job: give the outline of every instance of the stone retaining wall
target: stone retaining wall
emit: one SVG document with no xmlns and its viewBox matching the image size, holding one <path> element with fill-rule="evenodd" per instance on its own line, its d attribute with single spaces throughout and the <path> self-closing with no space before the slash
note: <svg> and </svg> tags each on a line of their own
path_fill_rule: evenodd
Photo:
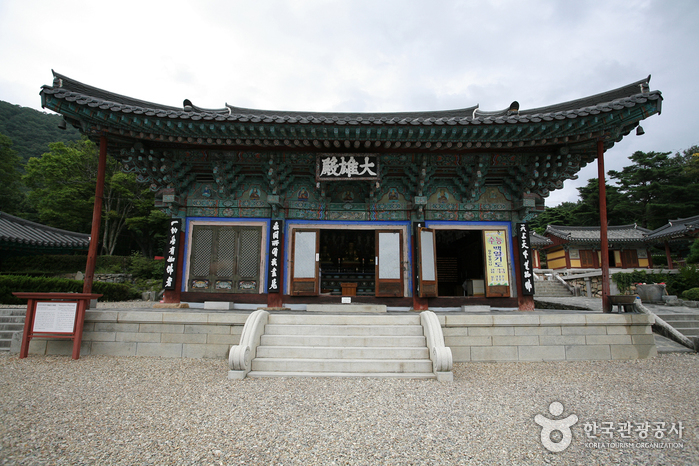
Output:
<svg viewBox="0 0 699 466">
<path fill-rule="evenodd" d="M 654 337 L 651 330 L 652 318 L 644 314 L 558 313 L 540 313 L 476 314 L 451 313 L 437 315 L 444 332 L 446 346 L 451 348 L 454 362 L 472 362 L 637 359 L 657 356 Z M 227 358 L 230 347 L 238 343 L 249 311 L 195 312 L 169 311 L 87 311 L 81 355 L 142 356 L 204 358 Z M 71 355 L 72 341 L 33 339 L 30 344 L 30 353 Z"/>
<path fill-rule="evenodd" d="M 657 356 L 657 351 L 652 330 L 652 317 L 641 314 L 552 314 L 469 315 L 460 314 L 441 316 L 446 346 L 451 348 L 454 362 L 483 361 L 541 361 L 574 360 L 642 359 Z"/>
<path fill-rule="evenodd" d="M 87 311 L 81 348 L 81 355 L 146 356 L 200 358 L 220 358 L 227 359 L 230 346 L 239 343 L 244 323 L 250 312 L 236 312 L 102 311 Z M 29 352 L 33 354 L 72 354 L 72 340 L 61 340 L 31 339 Z"/>
</svg>

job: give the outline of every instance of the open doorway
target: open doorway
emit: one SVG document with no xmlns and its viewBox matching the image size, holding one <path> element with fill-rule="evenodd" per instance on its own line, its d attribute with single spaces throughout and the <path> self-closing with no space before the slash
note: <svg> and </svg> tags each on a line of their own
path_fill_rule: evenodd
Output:
<svg viewBox="0 0 699 466">
<path fill-rule="evenodd" d="M 438 292 L 439 297 L 474 296 L 485 296 L 484 284 L 485 272 L 482 238 L 484 234 L 479 230 L 436 230 L 435 232 Z"/>
<path fill-rule="evenodd" d="M 373 296 L 375 292 L 375 230 L 352 230 L 340 229 L 334 230 L 324 229 L 319 231 L 319 243 L 321 290 L 321 294 L 338 295 L 343 295 L 342 284 L 356 284 L 356 296 Z"/>
</svg>

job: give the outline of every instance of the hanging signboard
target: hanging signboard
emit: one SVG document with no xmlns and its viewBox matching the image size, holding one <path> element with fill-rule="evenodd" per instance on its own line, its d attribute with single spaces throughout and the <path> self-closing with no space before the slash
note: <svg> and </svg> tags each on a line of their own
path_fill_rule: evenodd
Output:
<svg viewBox="0 0 699 466">
<path fill-rule="evenodd" d="M 182 230 L 182 219 L 170 219 L 169 232 L 168 240 L 164 256 L 165 256 L 166 265 L 163 282 L 163 288 L 166 290 L 174 290 L 176 286 L 176 276 L 178 268 L 178 260 L 180 244 L 180 234 Z"/>
<path fill-rule="evenodd" d="M 525 223 L 517 224 L 517 235 L 519 243 L 520 276 L 523 287 L 522 295 L 534 295 L 533 260 L 530 239 L 530 231 L 528 225 Z"/>
<path fill-rule="evenodd" d="M 268 288 L 267 286 L 268 293 L 278 293 L 281 291 L 280 282 L 280 266 L 283 222 L 280 220 L 271 220 L 271 233 L 269 236 L 269 245 L 268 249 L 269 253 L 268 258 Z"/>
<path fill-rule="evenodd" d="M 317 159 L 316 176 L 316 181 L 355 180 L 377 180 L 379 172 L 379 158 L 377 154 L 328 153 L 318 155 Z"/>
<path fill-rule="evenodd" d="M 487 286 L 491 287 L 496 286 L 509 286 L 508 264 L 506 250 L 505 231 L 500 230 L 494 231 L 489 231 L 484 231 L 485 241 L 486 269 L 486 276 Z"/>
</svg>

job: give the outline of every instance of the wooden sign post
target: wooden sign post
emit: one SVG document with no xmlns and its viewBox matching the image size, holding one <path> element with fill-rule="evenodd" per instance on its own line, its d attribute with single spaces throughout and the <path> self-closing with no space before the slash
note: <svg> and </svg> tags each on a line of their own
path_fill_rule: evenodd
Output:
<svg viewBox="0 0 699 466">
<path fill-rule="evenodd" d="M 44 338 L 61 338 L 73 340 L 73 346 L 72 359 L 79 359 L 85 315 L 90 300 L 100 298 L 102 294 L 82 293 L 48 293 L 12 292 L 15 296 L 28 300 L 24 329 L 19 357 L 26 358 L 28 354 L 30 340 L 35 337 Z"/>
</svg>

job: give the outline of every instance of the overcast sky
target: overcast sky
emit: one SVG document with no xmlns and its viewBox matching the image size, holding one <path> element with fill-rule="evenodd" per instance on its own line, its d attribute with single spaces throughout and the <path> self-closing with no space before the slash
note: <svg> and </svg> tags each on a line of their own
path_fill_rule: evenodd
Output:
<svg viewBox="0 0 699 466">
<path fill-rule="evenodd" d="M 606 170 L 623 168 L 634 151 L 680 151 L 699 143 L 697 111 L 699 104 L 699 0 L 554 0 L 469 1 L 415 0 L 176 1 L 88 1 L 0 0 L 0 100 L 40 110 L 39 87 L 52 82 L 51 69 L 84 83 L 135 98 L 178 107 L 186 97 L 200 107 L 219 108 L 225 104 L 262 109 L 317 111 L 413 111 L 455 109 L 479 104 L 482 110 L 501 110 L 517 99 L 521 109 L 545 106 L 610 90 L 652 75 L 651 89 L 663 91 L 663 113 L 642 122 L 646 135 L 631 134 L 605 154 Z M 548 207 L 579 198 L 575 188 L 598 176 L 595 163 L 546 199 Z"/>
</svg>

